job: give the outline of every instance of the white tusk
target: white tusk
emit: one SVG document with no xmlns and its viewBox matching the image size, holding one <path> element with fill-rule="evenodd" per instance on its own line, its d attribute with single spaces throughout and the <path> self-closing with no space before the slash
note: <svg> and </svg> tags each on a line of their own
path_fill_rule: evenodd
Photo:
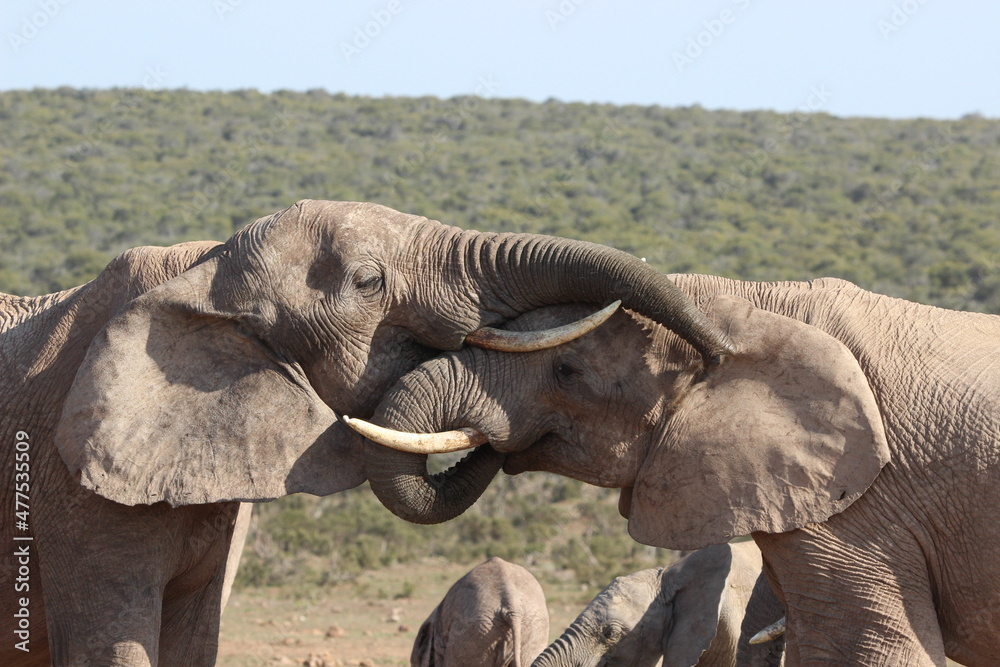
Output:
<svg viewBox="0 0 1000 667">
<path fill-rule="evenodd" d="M 458 451 L 474 448 L 487 442 L 487 437 L 476 429 L 464 427 L 451 431 L 436 433 L 410 433 L 397 431 L 375 425 L 363 420 L 349 417 L 345 415 L 343 419 L 348 426 L 370 440 L 396 450 L 421 454 L 434 454 Z"/>
<path fill-rule="evenodd" d="M 511 331 L 487 327 L 480 328 L 466 336 L 465 342 L 476 347 L 506 352 L 525 352 L 541 350 L 557 346 L 575 339 L 592 330 L 607 320 L 621 304 L 621 300 L 617 300 L 606 307 L 588 316 L 570 324 L 546 330 L 525 332 Z"/>
<path fill-rule="evenodd" d="M 771 641 L 784 634 L 786 629 L 786 616 L 781 618 L 756 634 L 749 640 L 749 644 L 754 645 L 762 644 Z"/>
</svg>

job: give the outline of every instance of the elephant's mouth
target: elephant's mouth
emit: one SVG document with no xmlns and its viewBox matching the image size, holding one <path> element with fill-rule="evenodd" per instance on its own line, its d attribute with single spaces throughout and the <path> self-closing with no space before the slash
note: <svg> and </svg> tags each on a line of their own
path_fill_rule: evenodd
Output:
<svg viewBox="0 0 1000 667">
<path fill-rule="evenodd" d="M 510 475 L 516 475 L 529 471 L 533 469 L 528 461 L 522 456 L 523 452 L 507 454 L 502 469 L 505 474 Z"/>
<path fill-rule="evenodd" d="M 583 443 L 570 440 L 556 433 L 548 433 L 527 448 L 519 451 L 508 451 L 502 469 L 507 475 L 515 475 L 531 471 L 551 472 L 565 477 L 569 477 L 593 486 L 608 488 L 621 488 L 632 485 L 636 473 L 629 473 L 620 469 L 620 465 L 607 458 L 595 461 L 593 452 Z"/>
<path fill-rule="evenodd" d="M 544 470 L 545 451 L 554 447 L 565 446 L 562 440 L 554 434 L 550 433 L 543 436 L 529 447 L 519 451 L 512 451 L 507 453 L 503 467 L 504 474 L 515 475 L 531 471 Z"/>
<path fill-rule="evenodd" d="M 605 486 L 593 472 L 576 463 L 580 454 L 586 461 L 586 452 L 581 452 L 578 444 L 568 441 L 555 433 L 548 433 L 527 448 L 519 451 L 511 451 L 507 453 L 503 467 L 504 472 L 510 476 L 531 471 L 553 472 L 565 476 L 569 476 L 589 484 Z"/>
</svg>

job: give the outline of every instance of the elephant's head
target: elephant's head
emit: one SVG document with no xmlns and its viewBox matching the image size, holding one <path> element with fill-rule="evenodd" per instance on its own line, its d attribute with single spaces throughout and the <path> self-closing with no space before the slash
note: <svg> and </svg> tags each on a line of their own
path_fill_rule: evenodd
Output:
<svg viewBox="0 0 1000 667">
<path fill-rule="evenodd" d="M 888 459 L 888 449 L 876 400 L 858 363 L 846 347 L 815 327 L 753 307 L 743 299 L 722 296 L 709 303 L 709 315 L 732 340 L 737 351 L 722 364 L 704 369 L 694 350 L 673 333 L 633 313 L 620 312 L 596 330 L 564 346 L 518 356 L 476 349 L 441 355 L 403 378 L 376 412 L 374 422 L 404 431 L 425 432 L 469 426 L 483 433 L 494 449 L 507 453 L 504 469 L 510 473 L 543 469 L 597 485 L 622 489 L 620 510 L 629 520 L 629 531 L 640 543 L 690 550 L 756 531 L 782 532 L 823 520 L 847 507 L 865 491 Z M 415 508 L 398 492 L 409 470 L 370 477 L 373 490 L 392 511 L 411 520 Z M 562 306 L 527 314 L 512 324 L 521 328 L 560 323 L 578 310 Z"/>
<path fill-rule="evenodd" d="M 728 596 L 730 568 L 734 558 L 729 544 L 712 546 L 689 555 L 668 568 L 653 568 L 618 577 L 593 599 L 574 621 L 533 663 L 533 667 L 590 667 L 607 666 L 654 667 L 659 664 L 670 665 L 695 665 L 712 644 L 724 615 L 741 615 L 740 602 L 745 603 L 745 596 Z M 735 650 L 728 645 L 718 652 L 734 658 Z"/>
<path fill-rule="evenodd" d="M 248 226 L 187 269 L 125 304 L 94 339 L 65 401 L 57 441 L 64 459 L 86 486 L 111 499 L 128 504 L 165 500 L 173 504 L 269 499 L 300 490 L 324 495 L 364 481 L 360 439 L 342 425 L 335 412 L 369 416 L 387 387 L 436 351 L 458 349 L 469 334 L 546 303 L 622 299 L 625 304 L 676 328 L 710 359 L 729 350 L 725 337 L 665 278 L 625 253 L 597 245 L 544 236 L 477 233 L 366 203 L 304 201 Z M 500 465 L 502 456 L 486 451 L 455 480 L 475 478 L 480 487 Z"/>
</svg>

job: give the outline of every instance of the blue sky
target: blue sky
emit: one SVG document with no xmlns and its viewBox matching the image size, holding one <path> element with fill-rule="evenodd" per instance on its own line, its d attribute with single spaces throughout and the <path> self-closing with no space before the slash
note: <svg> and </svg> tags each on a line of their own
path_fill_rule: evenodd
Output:
<svg viewBox="0 0 1000 667">
<path fill-rule="evenodd" d="M 458 95 L 672 106 L 699 104 L 707 108 L 813 110 L 848 116 L 957 118 L 971 112 L 1000 118 L 1000 2 L 989 0 L 843 0 L 828 3 L 781 0 L 722 0 L 680 2 L 645 0 L 361 0 L 352 2 L 289 0 L 4 0 L 0 18 L 0 89 L 69 86 L 95 88 L 120 86 L 156 88 L 294 90 L 318 88 L 355 95 L 385 96 Z"/>
</svg>

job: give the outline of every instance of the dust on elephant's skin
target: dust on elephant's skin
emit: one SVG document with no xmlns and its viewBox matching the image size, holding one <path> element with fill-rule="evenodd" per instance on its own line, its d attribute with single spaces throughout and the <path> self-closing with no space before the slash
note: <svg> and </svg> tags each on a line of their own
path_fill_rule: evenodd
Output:
<svg viewBox="0 0 1000 667">
<path fill-rule="evenodd" d="M 296 492 L 331 494 L 365 481 L 362 440 L 339 421 L 343 413 L 369 417 L 388 386 L 437 351 L 460 348 L 467 335 L 545 303 L 618 300 L 678 329 L 709 358 L 728 349 L 728 340 L 670 281 L 627 254 L 598 245 L 545 236 L 470 232 L 371 203 L 304 201 L 250 224 L 224 243 L 206 242 L 127 250 L 88 285 L 32 299 L 0 294 L 0 482 L 7 491 L 16 488 L 15 436 L 22 431 L 30 444 L 30 562 L 28 566 L 31 654 L 13 648 L 20 596 L 11 596 L 20 565 L 10 548 L 0 560 L 0 664 L 56 663 L 198 665 L 214 663 L 221 610 L 239 558 L 250 510 L 239 502 L 267 500 Z M 481 492 L 503 460 L 494 452 L 478 456 L 473 471 L 455 475 L 474 494 Z M 0 542 L 13 545 L 14 493 L 0 493 Z"/>
<path fill-rule="evenodd" d="M 787 656 L 790 663 L 943 665 L 946 655 L 966 665 L 991 665 L 1000 647 L 1000 581 L 980 564 L 1000 561 L 1000 465 L 1000 317 L 940 309 L 875 294 L 834 278 L 801 283 L 749 283 L 708 276 L 678 275 L 672 278 L 732 340 L 736 352 L 709 366 L 677 336 L 634 313 L 619 313 L 594 331 L 565 346 L 518 357 L 482 350 L 463 350 L 430 360 L 401 380 L 376 412 L 375 423 L 418 433 L 470 426 L 486 434 L 492 449 L 506 453 L 504 471 L 546 470 L 622 491 L 620 507 L 634 539 L 657 546 L 690 550 L 751 533 L 763 552 L 767 577 L 788 612 Z M 565 307 L 538 310 L 510 323 L 514 327 L 553 326 L 579 314 L 579 310 Z"/>
</svg>

